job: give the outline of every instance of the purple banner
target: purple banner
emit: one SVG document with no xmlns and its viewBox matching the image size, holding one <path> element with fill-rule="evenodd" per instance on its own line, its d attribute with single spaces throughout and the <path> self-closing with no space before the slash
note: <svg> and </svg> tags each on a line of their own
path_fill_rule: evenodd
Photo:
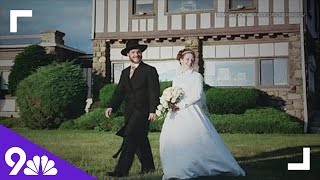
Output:
<svg viewBox="0 0 320 180">
<path fill-rule="evenodd" d="M 64 160 L 51 153 L 38 145 L 21 136 L 7 128 L 1 125 L 0 126 L 0 180 L 9 179 L 17 179 L 21 180 L 28 179 L 72 179 L 91 180 L 95 178 L 86 173 Z"/>
</svg>

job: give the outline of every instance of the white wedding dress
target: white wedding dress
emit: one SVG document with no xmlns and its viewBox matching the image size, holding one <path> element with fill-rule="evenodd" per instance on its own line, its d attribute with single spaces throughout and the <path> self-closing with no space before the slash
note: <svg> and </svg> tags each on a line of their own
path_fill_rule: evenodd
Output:
<svg viewBox="0 0 320 180">
<path fill-rule="evenodd" d="M 182 99 L 177 105 L 180 109 L 176 112 L 169 112 L 164 122 L 160 136 L 160 156 L 164 174 L 162 179 L 176 178 L 181 179 L 195 178 L 201 176 L 229 175 L 232 176 L 245 176 L 245 173 L 236 161 L 230 151 L 226 146 L 207 116 L 205 108 L 205 98 L 203 90 L 203 76 L 197 72 L 190 70 L 179 74 L 173 81 L 173 87 L 181 87 L 185 93 Z"/>
</svg>

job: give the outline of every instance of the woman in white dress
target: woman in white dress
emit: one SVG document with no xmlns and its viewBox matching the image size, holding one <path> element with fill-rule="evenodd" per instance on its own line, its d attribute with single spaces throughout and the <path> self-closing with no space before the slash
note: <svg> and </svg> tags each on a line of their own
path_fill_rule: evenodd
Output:
<svg viewBox="0 0 320 180">
<path fill-rule="evenodd" d="M 173 86 L 182 88 L 184 92 L 182 99 L 174 106 L 172 111 L 168 113 L 163 125 L 160 137 L 160 156 L 164 174 L 162 179 L 183 179 L 194 178 L 202 176 L 214 176 L 218 175 L 241 176 L 245 176 L 245 172 L 238 164 L 210 121 L 205 109 L 205 98 L 203 90 L 203 78 L 201 74 L 193 70 L 195 55 L 193 51 L 189 49 L 184 49 L 178 52 L 177 58 L 180 62 L 181 66 L 181 72 L 177 75 L 173 81 Z"/>
</svg>

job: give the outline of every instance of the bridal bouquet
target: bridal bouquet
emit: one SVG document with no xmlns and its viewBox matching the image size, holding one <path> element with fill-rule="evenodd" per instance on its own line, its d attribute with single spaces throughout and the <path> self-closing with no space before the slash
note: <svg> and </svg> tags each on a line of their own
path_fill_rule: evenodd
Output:
<svg viewBox="0 0 320 180">
<path fill-rule="evenodd" d="M 179 102 L 184 94 L 182 88 L 174 87 L 169 87 L 164 90 L 162 95 L 160 98 L 160 105 L 157 106 L 157 108 L 156 113 L 159 118 L 164 119 L 169 111 L 172 109 L 175 104 Z"/>
</svg>

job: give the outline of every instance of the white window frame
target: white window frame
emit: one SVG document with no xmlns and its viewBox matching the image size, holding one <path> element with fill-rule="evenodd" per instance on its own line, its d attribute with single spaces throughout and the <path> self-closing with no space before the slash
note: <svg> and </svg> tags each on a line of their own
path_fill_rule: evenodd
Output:
<svg viewBox="0 0 320 180">
<path fill-rule="evenodd" d="M 259 58 L 258 61 L 258 87 L 265 88 L 271 88 L 284 87 L 288 87 L 289 85 L 289 58 L 287 57 L 273 57 L 271 58 Z M 286 73 L 287 78 L 286 83 L 285 85 L 276 85 L 273 80 L 273 85 L 262 85 L 262 81 L 261 80 L 262 76 L 261 72 L 262 73 L 261 61 L 266 60 L 270 60 L 271 62 L 271 59 L 273 64 L 274 64 L 274 60 L 276 59 L 281 59 L 286 60 L 287 64 L 286 71 L 287 69 L 287 75 Z M 275 78 L 274 75 L 273 73 L 273 78 Z M 274 68 L 273 71 L 274 73 Z"/>
<path fill-rule="evenodd" d="M 154 9 L 155 5 L 155 1 L 153 0 L 133 0 L 132 3 L 133 1 L 133 6 L 131 7 L 133 7 L 132 11 L 133 15 L 137 16 L 150 15 L 154 15 L 155 10 Z M 152 12 L 146 12 L 140 11 L 142 12 L 136 12 L 137 6 L 137 1 L 152 1 Z"/>
<path fill-rule="evenodd" d="M 216 5 L 216 1 L 218 0 L 212 0 L 213 6 L 211 8 L 203 9 L 185 10 L 187 11 L 169 11 L 169 0 L 166 0 L 166 10 L 165 12 L 169 14 L 175 14 L 188 13 L 193 12 L 191 13 L 200 12 L 213 11 Z M 181 1 L 185 1 L 187 0 L 183 0 Z"/>
</svg>

